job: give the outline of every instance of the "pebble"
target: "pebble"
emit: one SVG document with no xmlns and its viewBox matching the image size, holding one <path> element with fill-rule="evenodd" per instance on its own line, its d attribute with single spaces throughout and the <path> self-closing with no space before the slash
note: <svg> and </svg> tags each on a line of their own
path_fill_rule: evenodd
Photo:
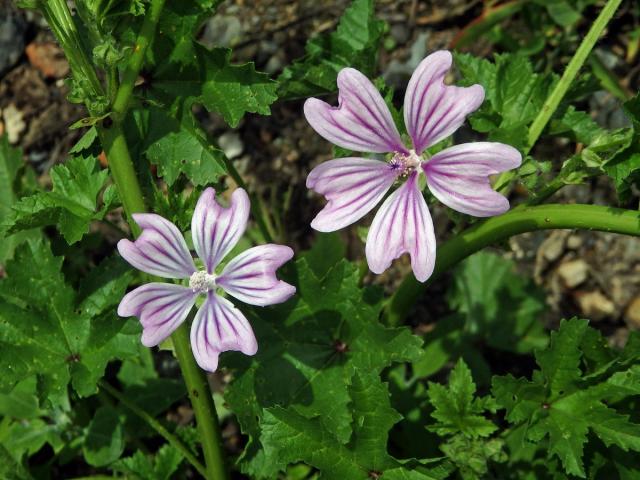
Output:
<svg viewBox="0 0 640 480">
<path fill-rule="evenodd" d="M 624 314 L 624 318 L 629 327 L 635 330 L 640 330 L 640 295 L 632 300 L 629 304 L 625 310 Z"/>
<path fill-rule="evenodd" d="M 59 79 L 65 77 L 69 72 L 69 65 L 60 47 L 56 44 L 52 42 L 32 42 L 26 47 L 25 52 L 29 60 L 33 67 L 40 71 L 45 78 Z"/>
<path fill-rule="evenodd" d="M 10 144 L 16 144 L 19 140 L 22 133 L 26 129 L 26 124 L 24 121 L 22 112 L 16 108 L 15 104 L 9 104 L 2 112 L 2 116 L 4 120 L 5 128 L 8 138 Z"/>
<path fill-rule="evenodd" d="M 615 304 L 599 291 L 595 291 L 587 292 L 576 292 L 575 297 L 580 309 L 585 317 L 594 321 L 598 321 L 611 316 L 615 313 Z"/>
<path fill-rule="evenodd" d="M 567 287 L 571 289 L 583 283 L 588 277 L 589 266 L 583 259 L 578 259 L 563 263 L 558 267 L 557 272 L 566 288 Z"/>
</svg>

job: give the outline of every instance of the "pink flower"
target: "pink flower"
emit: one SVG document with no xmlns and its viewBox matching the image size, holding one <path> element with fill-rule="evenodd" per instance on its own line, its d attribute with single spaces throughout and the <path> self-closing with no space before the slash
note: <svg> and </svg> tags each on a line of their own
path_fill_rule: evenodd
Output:
<svg viewBox="0 0 640 480">
<path fill-rule="evenodd" d="M 208 188 L 202 194 L 193 213 L 191 233 L 195 250 L 204 265 L 204 270 L 197 269 L 182 234 L 174 224 L 156 214 L 133 214 L 134 219 L 142 229 L 140 237 L 134 242 L 124 239 L 118 243 L 118 250 L 125 260 L 141 271 L 164 278 L 189 279 L 189 286 L 166 283 L 151 283 L 143 285 L 125 295 L 117 309 L 120 316 L 138 316 L 143 327 L 142 343 L 149 347 L 157 345 L 169 336 L 184 321 L 199 295 L 205 296 L 204 303 L 199 308 L 191 327 L 191 342 L 193 353 L 199 365 L 205 370 L 216 371 L 219 353 L 230 350 L 237 350 L 251 356 L 257 352 L 257 342 L 251 327 L 244 315 L 228 300 L 215 292 L 220 289 L 241 301 L 253 305 L 264 306 L 284 302 L 296 292 L 294 287 L 276 278 L 276 269 L 293 257 L 293 250 L 286 246 L 268 244 L 250 248 L 229 261 L 220 274 L 215 273 L 216 268 L 245 232 L 250 208 L 249 198 L 243 189 L 234 190 L 229 208 L 224 208 L 216 202 L 214 189 Z"/>
<path fill-rule="evenodd" d="M 385 200 L 373 220 L 366 242 L 366 255 L 369 267 L 375 273 L 381 273 L 389 267 L 392 261 L 405 253 L 409 253 L 414 274 L 419 281 L 426 281 L 434 271 L 436 243 L 432 220 L 419 185 L 419 176 L 424 173 L 429 190 L 444 204 L 463 213 L 479 217 L 498 215 L 510 209 L 508 200 L 491 188 L 487 176 L 518 167 L 521 163 L 521 155 L 515 148 L 501 143 L 481 142 L 457 145 L 446 149 L 429 158 L 425 149 L 448 137 L 460 127 L 468 114 L 476 110 L 484 100 L 484 91 L 480 84 L 465 88 L 445 85 L 444 78 L 453 63 L 449 51 L 439 51 L 430 55 L 421 62 L 410 79 L 404 101 L 404 120 L 414 148 L 405 147 L 384 100 L 369 80 L 359 71 L 347 67 L 338 74 L 339 106 L 333 107 L 319 99 L 308 99 L 304 106 L 306 118 L 314 129 L 325 138 L 340 147 L 361 152 L 391 153 L 389 161 L 353 157 L 331 160 L 313 169 L 307 179 L 307 187 L 325 196 L 329 203 L 312 221 L 312 227 L 323 232 L 335 231 L 355 222 L 371 211 L 398 180 L 405 182 Z"/>
</svg>

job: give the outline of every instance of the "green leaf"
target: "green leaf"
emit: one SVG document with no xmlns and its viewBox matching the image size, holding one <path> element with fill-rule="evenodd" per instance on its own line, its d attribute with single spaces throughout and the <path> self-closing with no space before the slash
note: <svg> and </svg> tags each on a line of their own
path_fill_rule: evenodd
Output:
<svg viewBox="0 0 640 480">
<path fill-rule="evenodd" d="M 170 445 L 165 444 L 153 455 L 146 455 L 138 450 L 133 456 L 121 459 L 111 466 L 112 468 L 125 474 L 130 478 L 144 480 L 167 480 L 171 479 L 178 469 L 184 458 L 181 453 Z"/>
<path fill-rule="evenodd" d="M 261 441 L 265 450 L 265 454 L 280 470 L 289 463 L 303 461 L 319 469 L 329 478 L 368 479 L 374 471 L 379 474 L 388 468 L 398 467 L 398 463 L 387 454 L 386 447 L 387 431 L 401 418 L 390 406 L 386 385 L 381 382 L 377 375 L 363 378 L 357 372 L 351 380 L 349 391 L 354 418 L 352 435 L 347 446 L 322 424 L 319 418 L 307 418 L 290 409 L 274 407 L 265 410 Z"/>
<path fill-rule="evenodd" d="M 503 463 L 507 460 L 507 456 L 503 449 L 504 447 L 504 441 L 498 438 L 488 439 L 476 439 L 463 435 L 454 435 L 439 447 L 457 467 L 461 477 L 466 480 L 487 478 L 487 474 L 489 470 L 488 463 L 491 462 Z"/>
<path fill-rule="evenodd" d="M 604 165 L 604 170 L 614 181 L 619 199 L 624 202 L 630 197 L 631 193 L 632 187 L 640 184 L 640 93 L 633 98 L 624 103 L 623 108 L 631 121 L 633 134 L 632 139 L 628 147 L 620 151 Z"/>
<path fill-rule="evenodd" d="M 231 50 L 224 48 L 207 49 L 197 43 L 194 47 L 193 61 L 186 66 L 177 63 L 160 65 L 153 75 L 153 83 L 150 95 L 165 104 L 174 104 L 178 100 L 200 103 L 208 110 L 219 113 L 231 127 L 236 127 L 245 113 L 252 112 L 266 115 L 270 113 L 270 106 L 277 98 L 276 91 L 277 83 L 271 80 L 268 75 L 256 71 L 253 63 L 234 65 L 230 64 Z"/>
<path fill-rule="evenodd" d="M 54 167 L 51 171 L 51 177 L 53 185 L 52 191 L 39 193 L 23 198 L 13 205 L 10 216 L 5 222 L 5 226 L 8 233 L 55 224 L 70 245 L 78 241 L 89 231 L 89 225 L 92 220 L 102 219 L 112 205 L 106 204 L 99 210 L 97 203 L 99 194 L 103 188 L 108 175 L 107 170 L 98 170 L 98 164 L 94 157 L 87 158 L 71 158 L 65 164 Z"/>
<path fill-rule="evenodd" d="M 452 372 L 449 379 L 449 387 L 437 383 L 429 382 L 428 395 L 434 410 L 431 415 L 438 422 L 428 428 L 441 436 L 445 436 L 460 433 L 470 438 L 485 437 L 497 430 L 497 426 L 482 415 L 486 410 L 495 411 L 495 408 L 491 408 L 490 398 L 475 398 L 476 386 L 472 379 L 471 372 L 463 360 L 459 360 Z"/>
<path fill-rule="evenodd" d="M 122 297 L 130 280 L 129 274 L 113 277 L 105 276 L 100 285 L 86 292 L 84 298 L 79 299 L 61 274 L 62 258 L 53 256 L 48 243 L 42 240 L 32 240 L 18 247 L 14 260 L 7 263 L 6 270 L 7 276 L 0 283 L 0 359 L 6 367 L 0 382 L 0 391 L 9 391 L 24 378 L 37 377 L 41 394 L 46 397 L 63 395 L 70 380 L 81 397 L 95 393 L 97 381 L 101 376 L 108 361 L 114 358 L 123 358 L 134 353 L 138 341 L 139 327 L 135 321 L 125 321 L 115 315 L 115 306 Z"/>
<path fill-rule="evenodd" d="M 439 320 L 434 330 L 425 336 L 425 355 L 414 366 L 414 373 L 419 377 L 429 376 L 441 369 L 450 359 L 464 358 L 471 367 L 477 380 L 488 384 L 488 368 L 475 346 L 479 342 L 485 343 L 495 349 L 522 354 L 547 345 L 547 337 L 539 318 L 545 308 L 544 293 L 530 281 L 516 272 L 514 262 L 492 253 L 480 252 L 463 261 L 455 270 L 453 287 L 448 293 L 448 304 L 456 314 Z"/>
<path fill-rule="evenodd" d="M 526 439 L 537 443 L 548 437 L 548 453 L 558 457 L 567 473 L 585 478 L 586 474 L 582 458 L 590 431 L 608 446 L 614 445 L 625 451 L 629 450 L 640 451 L 640 424 L 631 423 L 628 415 L 621 412 L 604 403 L 612 398 L 619 399 L 626 394 L 637 394 L 637 387 L 631 382 L 638 374 L 637 365 L 640 360 L 640 353 L 635 346 L 635 340 L 630 341 L 630 346 L 617 358 L 607 362 L 606 347 L 599 344 L 598 337 L 591 334 L 586 320 L 572 319 L 561 323 L 559 330 L 551 335 L 550 346 L 545 350 L 536 352 L 536 360 L 541 369 L 534 371 L 531 381 L 509 375 L 494 377 L 492 390 L 498 404 L 507 411 L 506 419 L 517 426 L 526 425 Z M 590 373 L 585 370 L 585 359 L 595 370 Z"/>
<path fill-rule="evenodd" d="M 103 466 L 111 463 L 118 459 L 123 452 L 125 447 L 123 426 L 116 410 L 110 407 L 102 406 L 96 410 L 95 415 L 89 424 L 85 442 L 83 446 L 83 452 L 85 460 L 91 465 L 96 466 Z"/>
<path fill-rule="evenodd" d="M 420 355 L 420 340 L 404 328 L 392 329 L 383 327 L 378 321 L 381 305 L 379 292 L 359 287 L 359 270 L 343 259 L 330 269 L 319 279 L 312 270 L 306 258 L 299 260 L 284 278 L 297 285 L 298 291 L 296 297 L 283 305 L 264 309 L 244 309 L 261 344 L 258 354 L 251 359 L 233 354 L 228 357 L 239 370 L 235 380 L 228 387 L 225 396 L 230 408 L 238 417 L 243 431 L 251 437 L 244 456 L 243 470 L 250 475 L 264 475 L 275 468 L 272 461 L 261 448 L 261 426 L 266 409 L 278 405 L 297 417 L 312 419 L 342 443 L 347 442 L 353 430 L 353 414 L 348 404 L 351 400 L 348 385 L 354 371 L 373 375 L 394 362 L 415 359 Z M 307 258 L 317 258 L 318 253 L 310 253 Z"/>
<path fill-rule="evenodd" d="M 150 162 L 158 166 L 158 173 L 170 186 L 174 184 L 180 174 L 184 173 L 194 185 L 205 185 L 215 182 L 221 175 L 225 174 L 224 159 L 224 153 L 209 142 L 194 118 L 190 108 L 182 108 L 181 119 L 177 120 L 160 108 L 150 108 L 147 138 L 148 146 L 145 153 Z"/>
<path fill-rule="evenodd" d="M 22 159 L 22 153 L 19 149 L 15 149 L 10 146 L 6 134 L 0 137 L 0 226 L 6 223 L 11 215 L 11 207 L 18 199 L 16 192 L 16 185 L 19 172 L 23 164 Z M 20 242 L 28 237 L 28 233 L 21 233 L 10 235 L 5 234 L 0 227 L 0 264 L 4 264 L 6 260 L 12 257 L 15 248 Z"/>
<path fill-rule="evenodd" d="M 481 132 L 488 132 L 490 139 L 510 144 L 522 150 L 526 144 L 528 126 L 538 114 L 558 77 L 554 75 L 544 75 L 535 73 L 527 57 L 513 54 L 495 54 L 493 62 L 475 57 L 469 54 L 455 54 L 455 64 L 462 73 L 464 86 L 479 83 L 485 88 L 485 101 L 480 109 L 470 117 L 472 127 Z"/>
<path fill-rule="evenodd" d="M 375 18 L 375 2 L 371 0 L 354 0 L 341 17 L 336 31 L 310 39 L 305 48 L 306 54 L 285 69 L 278 79 L 280 86 L 278 93 L 279 98 L 301 98 L 335 91 L 337 74 L 344 67 L 356 68 L 369 76 L 374 76 L 378 50 L 381 44 L 386 25 L 384 21 Z"/>
</svg>

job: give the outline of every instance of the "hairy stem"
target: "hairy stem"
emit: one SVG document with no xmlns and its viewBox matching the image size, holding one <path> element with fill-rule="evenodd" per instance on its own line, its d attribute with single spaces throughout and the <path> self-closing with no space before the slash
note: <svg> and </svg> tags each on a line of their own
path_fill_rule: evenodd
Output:
<svg viewBox="0 0 640 480">
<path fill-rule="evenodd" d="M 186 458 L 189 462 L 202 476 L 206 476 L 206 470 L 204 466 L 180 439 L 175 435 L 170 432 L 158 421 L 129 399 L 123 394 L 105 380 L 101 380 L 99 383 L 100 388 L 105 391 L 143 420 Z"/>
<path fill-rule="evenodd" d="M 183 323 L 172 335 L 172 339 L 176 356 L 179 362 L 192 404 L 202 445 L 206 466 L 207 475 L 204 476 L 209 480 L 224 480 L 229 478 L 224 458 L 223 445 L 218 418 L 213 399 L 206 376 L 196 363 L 191 350 L 187 323 Z"/>
<path fill-rule="evenodd" d="M 132 54 L 122 75 L 121 81 L 112 104 L 112 114 L 115 121 L 121 121 L 126 114 L 137 78 L 142 68 L 147 49 L 154 39 L 160 15 L 164 6 L 165 0 L 152 0 L 151 4 L 146 12 L 142 27 L 137 37 Z"/>
<path fill-rule="evenodd" d="M 145 203 L 135 169 L 122 127 L 122 122 L 126 116 L 136 80 L 142 67 L 148 46 L 153 42 L 157 25 L 165 0 L 152 0 L 135 43 L 134 52 L 130 58 L 114 98 L 111 110 L 111 116 L 100 124 L 99 133 L 108 160 L 113 179 L 126 212 L 133 234 L 137 236 L 141 231 L 131 217 L 133 213 L 145 211 Z M 176 353 L 193 406 L 200 435 L 206 464 L 205 477 L 210 480 L 223 480 L 228 478 L 224 460 L 221 437 L 213 399 L 205 375 L 196 364 L 189 346 L 188 326 L 184 323 L 172 336 Z M 41 5 L 47 20 L 58 37 L 67 57 L 75 62 L 80 66 L 78 71 L 74 71 L 74 75 L 86 75 L 97 80 L 97 76 L 80 43 L 80 38 L 65 0 L 43 0 Z M 98 81 L 95 90 L 103 95 L 102 87 Z M 90 99 L 87 106 L 91 113 Z"/>
<path fill-rule="evenodd" d="M 636 211 L 592 205 L 550 204 L 517 209 L 503 215 L 491 218 L 476 224 L 448 241 L 438 248 L 434 273 L 426 283 L 420 283 L 412 276 L 408 276 L 394 294 L 388 299 L 384 314 L 387 324 L 398 325 L 402 322 L 414 304 L 432 282 L 441 274 L 472 254 L 490 245 L 502 242 L 512 236 L 527 232 L 551 229 L 582 229 L 640 236 L 640 212 Z"/>
<path fill-rule="evenodd" d="M 585 62 L 598 39 L 620 5 L 623 0 L 608 0 L 606 4 L 582 41 L 566 68 L 562 76 L 545 102 L 541 110 L 529 128 L 528 141 L 528 151 L 533 147 L 552 116 L 556 110 L 570 86 L 575 79 L 579 71 Z"/>
</svg>

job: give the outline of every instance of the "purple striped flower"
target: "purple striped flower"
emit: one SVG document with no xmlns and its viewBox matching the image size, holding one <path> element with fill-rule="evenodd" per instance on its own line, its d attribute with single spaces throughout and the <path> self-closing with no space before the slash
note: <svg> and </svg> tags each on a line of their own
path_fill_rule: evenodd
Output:
<svg viewBox="0 0 640 480">
<path fill-rule="evenodd" d="M 174 224 L 156 214 L 133 214 L 134 219 L 142 229 L 142 235 L 134 242 L 124 239 L 118 243 L 118 250 L 124 259 L 141 271 L 165 278 L 189 280 L 189 287 L 170 283 L 151 283 L 143 285 L 125 295 L 117 309 L 120 316 L 138 316 L 143 327 L 142 343 L 149 347 L 157 345 L 169 336 L 184 321 L 199 296 L 204 296 L 204 302 L 199 308 L 191 326 L 191 342 L 193 353 L 199 365 L 205 370 L 215 371 L 218 364 L 218 357 L 221 352 L 232 350 L 240 351 L 249 356 L 257 352 L 257 342 L 251 327 L 244 315 L 228 300 L 215 292 L 219 289 L 245 303 L 262 306 L 284 302 L 295 293 L 295 287 L 277 279 L 276 270 L 293 256 L 293 250 L 286 246 L 267 244 L 248 249 L 227 263 L 222 272 L 216 275 L 216 268 L 240 239 L 246 228 L 250 207 L 248 195 L 243 189 L 234 190 L 229 208 L 224 208 L 216 202 L 214 189 L 208 187 L 200 197 L 193 215 L 191 229 L 194 248 L 205 268 L 198 270 L 181 233 Z"/>
<path fill-rule="evenodd" d="M 436 244 L 432 220 L 419 183 L 420 175 L 424 174 L 431 193 L 444 204 L 460 212 L 479 217 L 498 215 L 510 209 L 508 200 L 490 187 L 489 175 L 516 168 L 521 164 L 521 155 L 515 148 L 501 143 L 481 142 L 457 145 L 446 149 L 430 157 L 424 150 L 454 133 L 463 123 L 467 115 L 479 108 L 484 99 L 484 91 L 480 84 L 465 88 L 445 85 L 444 78 L 453 63 L 449 51 L 439 51 L 430 55 L 420 63 L 409 82 L 404 101 L 404 119 L 413 148 L 405 146 L 384 100 L 369 80 L 357 70 L 347 67 L 338 74 L 339 106 L 335 107 L 315 98 L 308 99 L 304 106 L 305 116 L 313 128 L 323 137 L 338 146 L 360 152 L 388 153 L 388 161 L 353 157 L 330 160 L 313 169 L 307 179 L 307 187 L 325 196 L 329 203 L 312 221 L 312 227 L 323 232 L 334 231 L 354 223 L 372 210 L 398 180 L 403 183 L 383 202 L 371 225 L 366 242 L 366 255 L 369 267 L 375 273 L 381 273 L 389 267 L 392 261 L 405 253 L 409 253 L 414 274 L 419 281 L 426 281 L 434 270 Z"/>
</svg>

